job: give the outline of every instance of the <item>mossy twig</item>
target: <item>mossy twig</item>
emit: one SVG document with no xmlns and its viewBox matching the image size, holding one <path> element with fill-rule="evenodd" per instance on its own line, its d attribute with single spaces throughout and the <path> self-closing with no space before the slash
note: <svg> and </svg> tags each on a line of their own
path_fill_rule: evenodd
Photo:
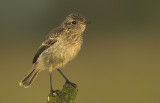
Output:
<svg viewBox="0 0 160 103">
<path fill-rule="evenodd" d="M 63 86 L 63 89 L 59 91 L 58 90 L 58 94 L 53 94 L 52 96 L 51 92 L 48 96 L 48 100 L 47 103 L 74 103 L 74 101 L 77 95 L 78 91 L 77 84 L 75 87 L 70 84 L 66 82 Z"/>
</svg>

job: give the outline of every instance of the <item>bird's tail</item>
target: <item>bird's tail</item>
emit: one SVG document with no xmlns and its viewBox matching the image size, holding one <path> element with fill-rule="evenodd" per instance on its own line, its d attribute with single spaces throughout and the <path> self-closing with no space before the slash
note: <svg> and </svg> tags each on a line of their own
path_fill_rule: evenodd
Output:
<svg viewBox="0 0 160 103">
<path fill-rule="evenodd" d="M 23 80 L 19 82 L 19 85 L 25 88 L 28 88 L 33 82 L 37 76 L 40 71 L 40 70 L 37 69 L 36 66 L 37 68 L 37 63 L 36 63 L 34 64 L 33 65 L 32 70 L 22 79 Z"/>
</svg>

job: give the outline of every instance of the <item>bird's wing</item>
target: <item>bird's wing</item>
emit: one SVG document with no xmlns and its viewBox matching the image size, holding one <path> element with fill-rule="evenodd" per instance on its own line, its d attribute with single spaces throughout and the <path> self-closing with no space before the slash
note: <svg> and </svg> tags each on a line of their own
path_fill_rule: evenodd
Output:
<svg viewBox="0 0 160 103">
<path fill-rule="evenodd" d="M 49 48 L 49 47 L 55 43 L 56 43 L 57 39 L 55 38 L 47 38 L 49 39 L 45 40 L 39 48 L 33 59 L 33 62 L 31 63 L 35 63 L 42 52 Z"/>
<path fill-rule="evenodd" d="M 33 57 L 33 62 L 31 63 L 35 63 L 42 52 L 49 48 L 49 47 L 55 43 L 56 43 L 58 37 L 62 34 L 64 33 L 62 33 L 64 30 L 64 28 L 58 27 L 54 29 L 48 34 L 46 39 L 39 48 L 36 54 L 35 55 L 34 59 Z"/>
</svg>

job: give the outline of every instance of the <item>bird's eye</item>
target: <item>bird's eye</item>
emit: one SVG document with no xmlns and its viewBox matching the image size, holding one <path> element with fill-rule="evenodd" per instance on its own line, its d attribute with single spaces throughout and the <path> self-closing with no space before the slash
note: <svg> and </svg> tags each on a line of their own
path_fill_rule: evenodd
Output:
<svg viewBox="0 0 160 103">
<path fill-rule="evenodd" d="M 72 21 L 72 24 L 76 24 L 77 22 L 76 21 Z"/>
</svg>

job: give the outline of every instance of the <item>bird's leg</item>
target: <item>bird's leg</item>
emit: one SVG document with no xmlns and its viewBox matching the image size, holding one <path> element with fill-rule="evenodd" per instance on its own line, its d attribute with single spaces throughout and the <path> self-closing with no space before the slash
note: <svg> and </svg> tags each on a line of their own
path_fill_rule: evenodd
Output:
<svg viewBox="0 0 160 103">
<path fill-rule="evenodd" d="M 57 69 L 58 71 L 63 77 L 66 81 L 66 83 L 70 84 L 74 87 L 77 87 L 77 85 L 69 81 L 69 79 L 64 75 L 60 69 Z"/>
<path fill-rule="evenodd" d="M 50 68 L 49 67 L 50 79 L 50 91 L 52 95 L 55 94 L 53 95 L 58 94 L 58 90 L 53 90 L 52 85 L 52 68 L 53 70 L 52 66 L 52 64 Z"/>
</svg>

